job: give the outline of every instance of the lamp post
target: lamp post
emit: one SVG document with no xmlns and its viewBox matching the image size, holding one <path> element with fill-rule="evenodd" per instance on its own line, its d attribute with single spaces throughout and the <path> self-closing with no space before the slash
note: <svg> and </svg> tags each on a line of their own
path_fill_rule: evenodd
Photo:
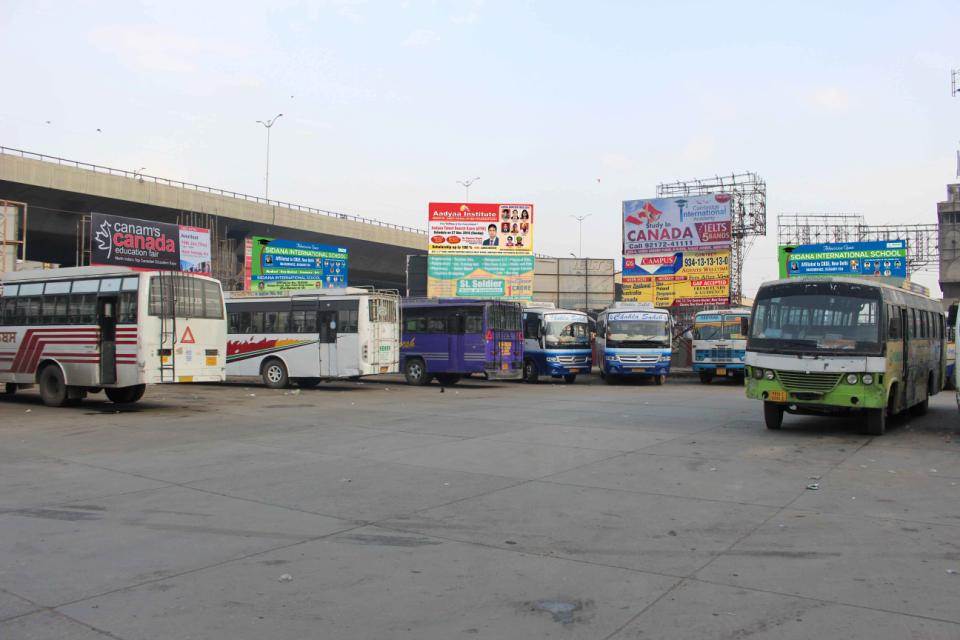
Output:
<svg viewBox="0 0 960 640">
<path fill-rule="evenodd" d="M 458 180 L 457 183 L 465 187 L 465 203 L 469 203 L 469 189 L 472 184 L 480 179 L 479 177 L 474 177 L 476 178 L 462 180 Z"/>
<path fill-rule="evenodd" d="M 270 152 L 270 135 L 271 129 L 279 117 L 283 115 L 281 112 L 274 117 L 266 121 L 258 120 L 257 123 L 262 124 L 266 129 L 266 162 L 265 185 L 265 199 L 268 199 L 269 195 L 269 174 Z"/>
<path fill-rule="evenodd" d="M 593 214 L 587 214 L 579 216 L 573 215 L 571 213 L 571 217 L 577 221 L 579 225 L 579 252 L 577 257 L 582 257 L 582 224 L 584 220 Z"/>
</svg>

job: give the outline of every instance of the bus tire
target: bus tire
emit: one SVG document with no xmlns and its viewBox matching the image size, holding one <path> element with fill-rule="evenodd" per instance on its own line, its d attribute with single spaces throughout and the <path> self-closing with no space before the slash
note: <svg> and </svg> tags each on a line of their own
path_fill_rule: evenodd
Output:
<svg viewBox="0 0 960 640">
<path fill-rule="evenodd" d="M 654 376 L 654 382 L 657 386 L 661 386 L 665 384 L 666 380 L 666 375 L 662 374 L 661 374 Z"/>
<path fill-rule="evenodd" d="M 269 388 L 278 389 L 286 388 L 289 384 L 289 380 L 287 368 L 283 362 L 277 358 L 270 358 L 263 363 L 261 370 L 261 375 L 264 385 Z"/>
<path fill-rule="evenodd" d="M 301 388 L 315 388 L 322 382 L 322 378 L 312 377 L 307 378 L 299 378 L 295 379 L 297 386 Z"/>
<path fill-rule="evenodd" d="M 67 402 L 69 397 L 63 374 L 59 366 L 55 364 L 49 364 L 41 370 L 38 379 L 39 388 L 42 401 L 46 406 L 55 407 L 63 407 Z"/>
<path fill-rule="evenodd" d="M 420 358 L 407 358 L 404 368 L 404 373 L 407 384 L 414 386 L 423 386 L 427 384 L 431 381 L 431 377 L 427 372 L 425 362 Z"/>
<path fill-rule="evenodd" d="M 771 430 L 778 430 L 782 428 L 784 409 L 782 405 L 770 402 L 764 402 L 764 419 L 766 427 Z"/>
<path fill-rule="evenodd" d="M 699 374 L 699 379 L 702 384 L 709 384 L 712 382 L 714 375 L 712 372 L 706 371 L 701 371 Z"/>
<path fill-rule="evenodd" d="M 439 383 L 443 386 L 452 386 L 456 384 L 461 380 L 461 376 L 459 374 L 445 373 L 437 374 L 436 377 Z"/>
<path fill-rule="evenodd" d="M 888 409 L 884 408 L 872 409 L 867 411 L 866 415 L 865 434 L 873 436 L 880 436 L 884 434 L 886 427 Z"/>
<path fill-rule="evenodd" d="M 146 384 L 141 384 L 127 387 L 115 388 L 106 388 L 104 391 L 107 398 L 116 404 L 132 404 L 138 401 L 143 397 L 146 388 Z"/>
<path fill-rule="evenodd" d="M 18 385 L 15 383 L 6 383 L 4 388 L 3 395 L 8 396 L 12 396 L 16 393 L 18 389 Z"/>
<path fill-rule="evenodd" d="M 539 374 L 536 363 L 531 359 L 525 359 L 523 367 L 523 380 L 528 383 L 534 384 L 538 382 Z"/>
<path fill-rule="evenodd" d="M 928 383 L 925 395 L 922 401 L 911 408 L 911 413 L 915 416 L 923 416 L 929 411 L 929 401 L 932 389 L 933 389 L 933 374 L 931 373 L 928 378 Z"/>
<path fill-rule="evenodd" d="M 565 374 L 564 376 L 563 374 L 563 379 L 566 384 L 572 384 L 576 381 L 577 375 L 578 374 Z"/>
</svg>

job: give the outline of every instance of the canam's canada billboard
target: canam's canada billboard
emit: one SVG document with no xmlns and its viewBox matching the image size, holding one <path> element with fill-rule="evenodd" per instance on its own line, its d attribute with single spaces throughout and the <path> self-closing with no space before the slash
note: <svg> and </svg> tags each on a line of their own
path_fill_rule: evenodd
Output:
<svg viewBox="0 0 960 640">
<path fill-rule="evenodd" d="M 90 264 L 124 266 L 142 270 L 171 270 L 210 275 L 211 266 L 210 234 L 208 229 L 95 213 L 91 213 Z"/>
<path fill-rule="evenodd" d="M 498 254 L 533 255 L 534 208 L 532 204 L 504 203 L 428 203 L 429 255 L 452 254 Z"/>
<path fill-rule="evenodd" d="M 727 194 L 709 194 L 675 198 L 659 198 L 624 201 L 622 209 L 623 223 L 623 255 L 660 254 L 673 251 L 703 251 L 729 249 L 731 241 L 731 196 Z"/>
</svg>

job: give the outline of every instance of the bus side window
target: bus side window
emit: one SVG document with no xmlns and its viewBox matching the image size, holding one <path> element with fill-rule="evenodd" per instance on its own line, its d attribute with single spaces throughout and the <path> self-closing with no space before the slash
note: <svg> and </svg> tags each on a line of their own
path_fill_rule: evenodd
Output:
<svg viewBox="0 0 960 640">
<path fill-rule="evenodd" d="M 239 333 L 239 312 L 228 312 L 228 333 L 233 334 Z"/>
<path fill-rule="evenodd" d="M 358 309 L 338 309 L 338 333 L 358 333 Z"/>
<path fill-rule="evenodd" d="M 536 316 L 531 315 L 527 317 L 524 327 L 524 337 L 527 339 L 532 339 L 537 340 L 539 336 L 540 318 Z"/>
<path fill-rule="evenodd" d="M 30 325 L 39 324 L 43 324 L 42 309 L 41 305 L 42 297 L 40 296 L 31 296 L 22 299 L 26 302 L 25 315 L 25 324 Z"/>
<path fill-rule="evenodd" d="M 426 319 L 422 314 L 422 310 L 418 309 L 411 309 L 403 313 L 403 319 L 404 331 L 410 333 L 420 333 L 426 331 Z"/>
<path fill-rule="evenodd" d="M 132 324 L 137 322 L 137 293 L 134 291 L 127 291 L 119 294 L 119 310 L 118 323 Z"/>
<path fill-rule="evenodd" d="M 887 307 L 888 323 L 888 339 L 902 339 L 902 329 L 901 325 L 900 308 L 888 305 Z"/>
<path fill-rule="evenodd" d="M 0 325 L 12 326 L 15 323 L 13 322 L 15 305 L 15 298 L 9 297 L 11 298 L 0 298 Z"/>
<path fill-rule="evenodd" d="M 260 311 L 251 312 L 250 326 L 251 326 L 250 333 L 264 333 L 264 312 Z"/>
<path fill-rule="evenodd" d="M 274 327 L 274 333 L 285 333 L 289 332 L 289 312 L 285 311 L 276 312 L 276 323 Z"/>
<path fill-rule="evenodd" d="M 447 333 L 447 314 L 448 312 L 446 308 L 430 309 L 426 315 L 426 331 L 429 333 Z M 451 320 L 451 326 L 453 323 Z"/>
<path fill-rule="evenodd" d="M 465 333 L 476 334 L 483 333 L 483 316 L 482 307 L 470 307 L 466 309 L 465 318 Z"/>
</svg>

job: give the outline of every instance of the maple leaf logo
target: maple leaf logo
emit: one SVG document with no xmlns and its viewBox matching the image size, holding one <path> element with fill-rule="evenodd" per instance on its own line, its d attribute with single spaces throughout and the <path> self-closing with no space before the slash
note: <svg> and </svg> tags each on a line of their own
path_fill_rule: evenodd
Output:
<svg viewBox="0 0 960 640">
<path fill-rule="evenodd" d="M 99 249 L 107 251 L 107 259 L 111 258 L 112 252 L 111 232 L 109 223 L 105 220 L 95 233 L 94 238 Z"/>
</svg>

